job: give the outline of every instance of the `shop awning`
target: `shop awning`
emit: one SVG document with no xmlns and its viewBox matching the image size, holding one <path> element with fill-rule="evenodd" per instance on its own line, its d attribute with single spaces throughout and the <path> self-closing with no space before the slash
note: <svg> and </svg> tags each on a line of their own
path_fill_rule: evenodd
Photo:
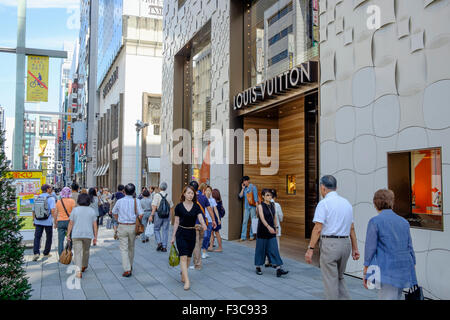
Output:
<svg viewBox="0 0 450 320">
<path fill-rule="evenodd" d="M 105 175 L 109 167 L 109 163 L 105 164 L 102 168 L 102 169 L 99 174 L 99 176 L 101 176 Z"/>
<path fill-rule="evenodd" d="M 96 172 L 95 172 L 94 176 L 99 176 L 101 172 L 104 167 L 104 165 L 102 166 L 97 168 Z"/>
</svg>

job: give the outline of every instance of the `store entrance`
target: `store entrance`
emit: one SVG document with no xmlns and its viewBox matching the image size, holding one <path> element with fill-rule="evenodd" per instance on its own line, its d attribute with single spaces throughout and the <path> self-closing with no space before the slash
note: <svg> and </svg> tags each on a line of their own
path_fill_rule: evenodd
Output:
<svg viewBox="0 0 450 320">
<path fill-rule="evenodd" d="M 255 129 L 258 139 L 258 144 L 251 144 L 246 138 L 245 149 L 244 175 L 250 176 L 250 181 L 257 186 L 259 192 L 265 188 L 275 189 L 277 193 L 277 199 L 283 210 L 284 218 L 281 224 L 282 235 L 294 239 L 309 239 L 313 225 L 312 221 L 318 198 L 318 159 L 317 136 L 318 132 L 317 117 L 317 92 L 274 107 L 244 115 L 244 131 Z M 268 168 L 267 164 L 262 163 L 259 155 L 256 163 L 250 163 L 252 153 L 260 154 L 261 142 L 261 134 L 264 136 L 263 128 L 267 130 L 268 155 L 274 162 L 274 153 L 278 152 L 278 171 L 270 175 L 263 175 L 260 168 Z M 278 145 L 271 145 L 271 138 L 274 133 L 273 129 L 278 129 L 279 137 Z"/>
</svg>

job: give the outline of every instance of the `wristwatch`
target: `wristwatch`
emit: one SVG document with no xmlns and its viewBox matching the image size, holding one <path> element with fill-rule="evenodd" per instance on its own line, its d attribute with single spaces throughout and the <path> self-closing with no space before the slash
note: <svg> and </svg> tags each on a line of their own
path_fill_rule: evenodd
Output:
<svg viewBox="0 0 450 320">
<path fill-rule="evenodd" d="M 308 246 L 308 251 L 309 249 L 314 250 L 314 248 L 309 245 Z"/>
</svg>

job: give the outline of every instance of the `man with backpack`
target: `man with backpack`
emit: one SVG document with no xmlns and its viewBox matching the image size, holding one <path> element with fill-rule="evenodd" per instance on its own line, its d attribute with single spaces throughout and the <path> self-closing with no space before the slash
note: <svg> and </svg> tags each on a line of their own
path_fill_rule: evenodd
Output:
<svg viewBox="0 0 450 320">
<path fill-rule="evenodd" d="M 51 250 L 53 231 L 53 221 L 56 217 L 55 206 L 56 208 L 54 197 L 51 196 L 52 192 L 52 188 L 49 184 L 45 184 L 41 186 L 42 193 L 34 200 L 34 204 L 32 214 L 35 228 L 34 243 L 33 251 L 34 253 L 33 261 L 37 261 L 40 256 L 40 245 L 43 232 L 45 230 L 46 235 L 46 239 L 45 248 L 43 253 L 45 257 L 51 257 L 50 250 Z"/>
<path fill-rule="evenodd" d="M 149 221 L 152 222 L 154 221 L 154 227 L 155 239 L 157 243 L 157 251 L 167 252 L 167 247 L 169 232 L 169 225 L 172 217 L 171 213 L 174 206 L 172 201 L 168 195 L 166 191 L 168 186 L 166 182 L 162 182 L 160 185 L 160 192 L 155 194 L 154 194 L 152 202 L 152 212 Z"/>
</svg>

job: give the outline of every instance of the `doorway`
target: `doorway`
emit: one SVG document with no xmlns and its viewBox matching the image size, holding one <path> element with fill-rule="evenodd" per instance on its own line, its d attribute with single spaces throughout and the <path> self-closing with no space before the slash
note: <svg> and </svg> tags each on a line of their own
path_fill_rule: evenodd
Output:
<svg viewBox="0 0 450 320">
<path fill-rule="evenodd" d="M 315 92 L 278 106 L 256 111 L 243 116 L 244 131 L 252 129 L 256 130 L 258 142 L 260 129 L 267 129 L 268 143 L 268 154 L 272 155 L 274 152 L 278 152 L 278 172 L 272 175 L 261 175 L 261 169 L 268 166 L 261 163 L 259 158 L 256 164 L 248 163 L 252 153 L 259 152 L 259 144 L 251 146 L 246 139 L 245 146 L 245 155 L 244 174 L 250 177 L 250 181 L 257 186 L 259 192 L 264 188 L 276 189 L 277 195 L 277 202 L 281 205 L 284 216 L 281 226 L 283 236 L 295 239 L 306 239 L 310 237 L 313 225 L 312 221 L 318 200 L 318 154 L 317 139 L 318 135 L 317 92 Z M 270 145 L 272 129 L 278 129 L 279 136 L 278 151 Z"/>
</svg>

